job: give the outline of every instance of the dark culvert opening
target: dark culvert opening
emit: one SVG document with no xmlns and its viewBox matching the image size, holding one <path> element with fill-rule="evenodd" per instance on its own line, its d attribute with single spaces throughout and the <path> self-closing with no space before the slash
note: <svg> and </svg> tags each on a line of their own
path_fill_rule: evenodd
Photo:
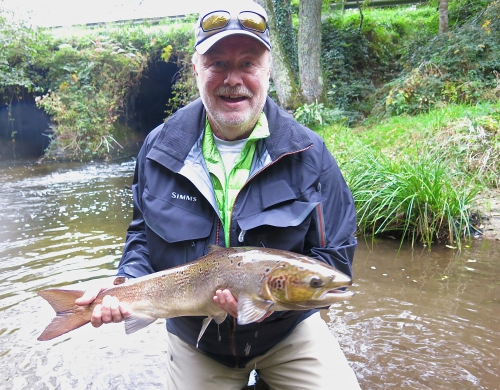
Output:
<svg viewBox="0 0 500 390">
<path fill-rule="evenodd" d="M 144 137 L 152 130 L 163 122 L 167 116 L 166 111 L 172 108 L 168 103 L 172 96 L 172 87 L 176 80 L 176 77 L 180 68 L 176 62 L 164 62 L 162 59 L 149 62 L 140 80 L 138 91 L 133 100 L 132 107 L 127 108 L 129 111 L 128 126 Z"/>
<path fill-rule="evenodd" d="M 50 118 L 43 110 L 37 108 L 34 101 L 34 97 L 29 97 L 28 99 L 16 102 L 0 107 L 0 161 L 23 160 L 37 159 L 42 156 L 50 141 L 49 136 L 51 132 L 49 124 Z"/>
<path fill-rule="evenodd" d="M 44 153 L 50 142 L 50 117 L 42 110 L 37 108 L 33 96 L 26 96 L 22 101 L 14 102 L 9 105 L 0 106 L 0 161 L 23 160 L 39 159 Z M 149 63 L 141 78 L 136 90 L 128 101 L 125 114 L 120 120 L 137 133 L 138 141 L 143 140 L 148 133 L 163 122 L 167 116 L 167 110 L 172 108 L 168 103 L 172 95 L 172 88 L 180 69 L 174 57 L 172 62 L 167 63 L 160 59 Z"/>
</svg>

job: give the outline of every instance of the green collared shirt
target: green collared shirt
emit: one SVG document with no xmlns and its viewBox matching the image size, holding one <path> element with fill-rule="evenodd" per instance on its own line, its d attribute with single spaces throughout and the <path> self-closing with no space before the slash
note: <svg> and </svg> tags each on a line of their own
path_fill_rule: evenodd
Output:
<svg viewBox="0 0 500 390">
<path fill-rule="evenodd" d="M 269 136 L 269 130 L 267 118 L 263 112 L 259 118 L 253 130 L 235 161 L 234 165 L 230 172 L 226 172 L 222 158 L 216 145 L 213 138 L 213 133 L 208 118 L 206 120 L 205 131 L 203 139 L 202 151 L 211 179 L 216 198 L 221 220 L 225 234 L 226 246 L 229 246 L 230 242 L 229 236 L 232 212 L 235 200 L 237 195 L 248 179 L 256 146 L 258 140 Z"/>
</svg>

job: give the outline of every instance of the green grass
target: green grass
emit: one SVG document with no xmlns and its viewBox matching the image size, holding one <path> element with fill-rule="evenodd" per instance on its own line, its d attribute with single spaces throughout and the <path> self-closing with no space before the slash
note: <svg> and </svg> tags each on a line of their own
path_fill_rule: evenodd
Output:
<svg viewBox="0 0 500 390">
<path fill-rule="evenodd" d="M 337 125 L 318 130 L 335 156 L 353 194 L 358 214 L 358 233 L 372 238 L 382 234 L 401 237 L 402 243 L 406 238 L 412 245 L 423 243 L 430 248 L 433 243 L 446 243 L 460 246 L 475 231 L 471 219 L 471 206 L 478 192 L 486 186 L 498 188 L 500 165 L 500 103 L 492 104 L 447 106 L 423 115 L 393 117 L 353 129 Z"/>
<path fill-rule="evenodd" d="M 427 113 L 413 116 L 407 115 L 403 115 L 382 119 L 376 117 L 370 118 L 370 120 L 355 130 L 359 137 L 367 144 L 376 147 L 385 152 L 399 150 L 406 154 L 417 146 L 417 147 L 434 142 L 434 138 L 441 133 L 440 132 L 465 118 L 479 118 L 490 116 L 494 120 L 499 121 L 500 109 L 500 102 L 494 103 L 486 103 L 478 104 L 473 106 L 464 104 L 458 105 L 447 105 L 441 108 L 433 110 Z"/>
</svg>

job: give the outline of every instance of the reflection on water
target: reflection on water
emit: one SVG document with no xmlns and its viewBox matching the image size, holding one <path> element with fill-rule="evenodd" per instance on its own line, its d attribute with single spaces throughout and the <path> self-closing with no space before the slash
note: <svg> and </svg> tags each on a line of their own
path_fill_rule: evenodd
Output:
<svg viewBox="0 0 500 390">
<path fill-rule="evenodd" d="M 95 329 L 87 325 L 53 341 L 37 342 L 37 337 L 53 316 L 52 308 L 35 293 L 43 288 L 73 284 L 88 285 L 91 280 L 113 275 L 122 249 L 126 228 L 131 217 L 131 192 L 124 187 L 131 184 L 134 162 L 120 164 L 57 165 L 0 167 L 0 342 L 0 389 L 145 389 L 164 388 L 165 345 L 163 320 L 134 334 L 126 336 L 121 323 Z M 449 248 L 434 248 L 430 253 L 426 250 L 397 252 L 397 243 L 381 242 L 371 251 L 361 242 L 355 258 L 355 296 L 350 302 L 334 305 L 330 311 L 332 331 L 336 334 L 356 372 L 363 389 L 400 388 L 437 389 L 498 389 L 500 346 L 500 325 L 498 319 L 500 296 L 498 276 L 500 269 L 500 243 L 479 241 L 459 255 Z"/>
<path fill-rule="evenodd" d="M 500 324 L 498 320 L 500 305 L 500 285 L 498 280 L 500 247 L 497 242 L 479 241 L 458 255 L 451 249 L 434 247 L 432 251 L 403 251 L 397 254 L 397 243 L 382 242 L 371 252 L 361 243 L 357 253 L 354 270 L 356 279 L 353 289 L 357 294 L 347 305 L 333 306 L 330 311 L 332 329 L 339 339 L 360 380 L 365 389 L 399 388 L 420 389 L 498 389 L 500 346 Z"/>
</svg>

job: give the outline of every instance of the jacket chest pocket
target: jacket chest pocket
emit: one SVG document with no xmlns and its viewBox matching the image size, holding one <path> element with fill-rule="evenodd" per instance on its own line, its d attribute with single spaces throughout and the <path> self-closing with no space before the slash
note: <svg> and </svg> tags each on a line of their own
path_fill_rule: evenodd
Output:
<svg viewBox="0 0 500 390">
<path fill-rule="evenodd" d="M 320 246 L 324 234 L 322 225 L 321 204 L 326 199 L 313 189 L 300 199 L 295 194 L 286 181 L 281 180 L 262 187 L 260 198 L 256 196 L 247 198 L 236 219 L 240 231 L 238 240 L 240 245 L 257 246 L 267 246 L 280 249 L 302 252 L 311 246 Z"/>
<path fill-rule="evenodd" d="M 203 197 L 199 196 L 190 196 L 179 194 L 175 192 L 170 193 L 168 197 L 158 197 L 153 195 L 146 189 L 143 196 L 143 213 L 145 222 L 148 227 L 160 237 L 168 243 L 174 243 L 184 241 L 189 241 L 207 238 L 210 234 L 213 225 L 214 213 L 211 207 Z"/>
</svg>

